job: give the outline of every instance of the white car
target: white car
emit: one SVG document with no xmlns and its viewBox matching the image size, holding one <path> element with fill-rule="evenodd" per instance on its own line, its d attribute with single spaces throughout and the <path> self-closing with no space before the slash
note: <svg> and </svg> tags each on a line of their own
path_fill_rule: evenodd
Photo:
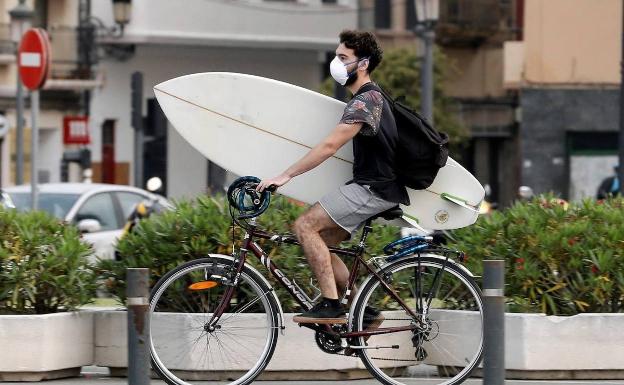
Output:
<svg viewBox="0 0 624 385">
<path fill-rule="evenodd" d="M 126 220 L 137 204 L 145 200 L 151 200 L 164 207 L 171 207 L 170 203 L 162 196 L 134 187 L 120 185 L 88 183 L 51 183 L 38 185 L 38 209 L 44 210 L 58 218 L 72 224 L 76 225 L 83 234 L 83 238 L 93 245 L 96 256 L 103 259 L 114 259 L 115 243 L 122 233 Z M 17 209 L 22 211 L 31 210 L 31 192 L 30 185 L 22 185 L 3 188 L 4 192 L 8 194 L 12 202 Z"/>
</svg>

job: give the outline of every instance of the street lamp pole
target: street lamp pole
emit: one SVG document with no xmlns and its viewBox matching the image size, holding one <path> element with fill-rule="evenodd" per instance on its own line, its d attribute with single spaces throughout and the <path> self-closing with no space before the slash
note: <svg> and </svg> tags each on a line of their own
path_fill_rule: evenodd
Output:
<svg viewBox="0 0 624 385">
<path fill-rule="evenodd" d="M 434 67 L 433 48 L 435 37 L 435 31 L 432 29 L 426 29 L 423 33 L 424 46 L 425 50 L 423 60 L 423 67 L 421 70 L 422 96 L 422 115 L 433 125 L 433 102 L 434 98 L 433 71 Z"/>
<path fill-rule="evenodd" d="M 423 116 L 432 124 L 434 119 L 433 113 L 434 99 L 434 55 L 433 50 L 435 42 L 435 26 L 439 16 L 439 0 L 411 0 L 415 2 L 416 17 L 418 21 L 417 34 L 423 39 L 424 45 L 424 52 L 421 70 L 421 111 Z"/>
<path fill-rule="evenodd" d="M 23 88 L 20 74 L 17 70 L 16 107 L 16 184 L 23 184 L 24 180 L 24 109 Z M 25 4 L 25 0 L 20 0 L 18 5 L 9 11 L 11 22 L 11 36 L 16 48 L 16 56 L 17 54 L 17 47 L 25 31 L 30 28 L 30 22 L 33 16 L 33 11 Z"/>
</svg>

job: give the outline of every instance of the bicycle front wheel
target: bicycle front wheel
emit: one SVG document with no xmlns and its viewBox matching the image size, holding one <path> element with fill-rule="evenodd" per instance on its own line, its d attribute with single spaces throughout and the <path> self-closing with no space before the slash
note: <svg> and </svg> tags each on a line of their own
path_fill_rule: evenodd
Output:
<svg viewBox="0 0 624 385">
<path fill-rule="evenodd" d="M 183 264 L 162 277 L 153 289 L 149 308 L 150 348 L 153 369 L 170 385 L 193 384 L 197 382 L 243 384 L 251 383 L 262 371 L 268 363 L 276 346 L 278 331 L 278 306 L 270 288 L 256 271 L 247 266 L 243 269 L 233 295 L 219 321 L 213 325 L 209 324 L 228 287 L 222 280 L 233 262 L 230 258 L 223 256 L 214 256 Z"/>
<path fill-rule="evenodd" d="M 373 335 L 369 338 L 357 336 L 352 343 L 361 348 L 357 350 L 365 366 L 378 380 L 387 385 L 422 384 L 424 379 L 429 384 L 455 385 L 464 381 L 481 360 L 483 341 L 483 306 L 481 293 L 473 278 L 463 269 L 451 261 L 445 262 L 443 257 L 425 256 L 413 256 L 398 260 L 385 267 L 379 272 L 385 282 L 399 295 L 404 304 L 393 299 L 379 281 L 372 276 L 364 285 L 353 308 L 352 330 L 356 331 L 398 327 L 404 330 L 386 334 Z M 416 317 L 411 316 L 404 306 L 414 311 Z M 371 307 L 379 311 L 379 316 Z"/>
</svg>

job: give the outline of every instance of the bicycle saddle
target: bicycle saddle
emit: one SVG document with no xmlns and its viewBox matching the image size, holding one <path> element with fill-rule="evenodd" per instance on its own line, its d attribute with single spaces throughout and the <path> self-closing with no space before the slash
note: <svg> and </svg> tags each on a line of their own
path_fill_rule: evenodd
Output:
<svg viewBox="0 0 624 385">
<path fill-rule="evenodd" d="M 393 207 L 387 210 L 377 214 L 368 219 L 371 220 L 371 221 L 378 218 L 382 218 L 388 220 L 396 219 L 402 217 L 403 213 L 402 209 L 398 206 Z"/>
</svg>

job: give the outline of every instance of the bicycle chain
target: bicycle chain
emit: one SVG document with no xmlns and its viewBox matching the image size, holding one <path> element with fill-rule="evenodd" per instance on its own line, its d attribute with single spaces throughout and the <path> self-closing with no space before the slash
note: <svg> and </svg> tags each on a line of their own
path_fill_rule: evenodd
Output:
<svg viewBox="0 0 624 385">
<path fill-rule="evenodd" d="M 394 361 L 411 362 L 421 362 L 423 361 L 413 360 L 400 359 L 382 358 L 370 357 L 371 359 L 387 361 Z"/>
<path fill-rule="evenodd" d="M 412 362 L 423 362 L 421 361 L 415 360 L 397 359 L 383 358 L 369 357 L 372 359 L 388 361 L 393 361 Z M 360 358 L 355 354 L 356 353 L 349 355 L 342 353 L 334 353 L 335 355 L 339 355 L 347 357 L 358 358 Z"/>
</svg>

